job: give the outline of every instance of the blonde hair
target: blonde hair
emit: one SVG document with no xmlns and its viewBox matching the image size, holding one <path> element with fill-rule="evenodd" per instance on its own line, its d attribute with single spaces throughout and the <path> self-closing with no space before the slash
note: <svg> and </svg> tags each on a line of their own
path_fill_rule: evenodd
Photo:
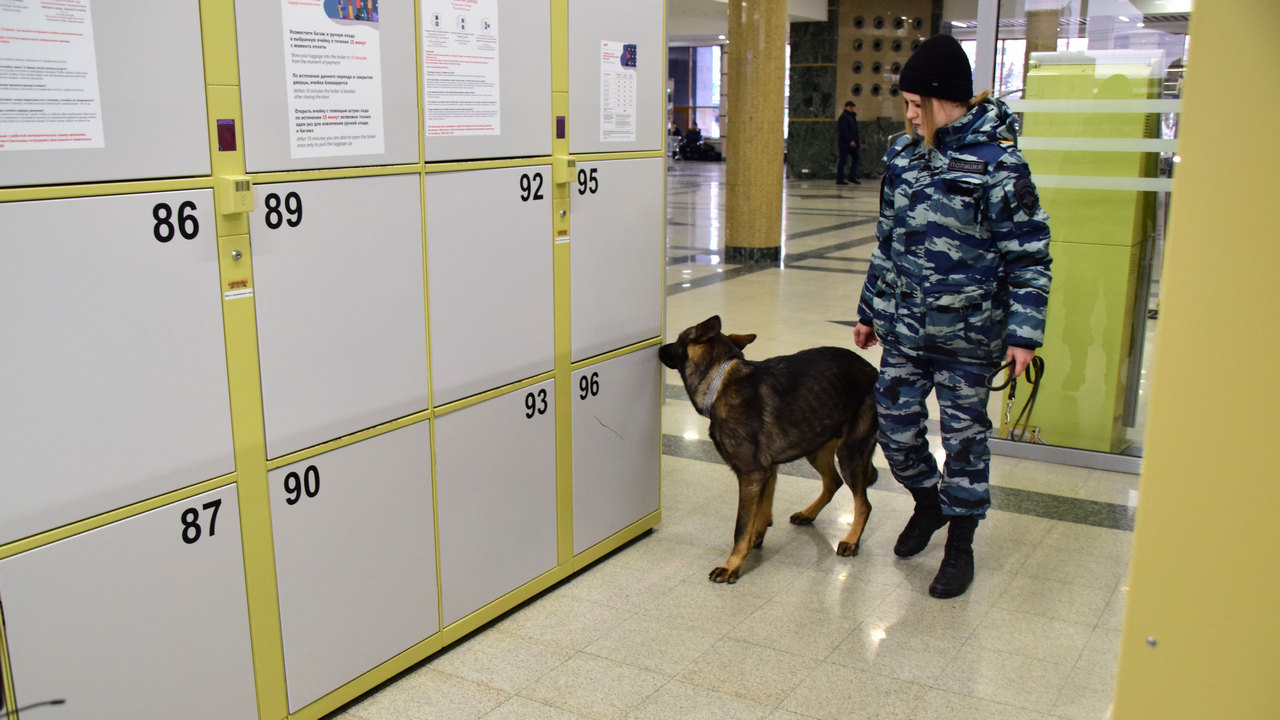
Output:
<svg viewBox="0 0 1280 720">
<path fill-rule="evenodd" d="M 922 141 L 926 147 L 931 147 L 935 144 L 937 130 L 939 126 L 935 117 L 933 98 L 921 94 L 920 113 L 920 132 Z M 955 103 L 964 107 L 966 113 L 985 101 L 991 94 L 991 90 L 984 90 L 978 95 L 972 98 L 966 103 Z M 916 130 L 909 120 L 904 122 L 908 135 L 913 134 Z"/>
</svg>

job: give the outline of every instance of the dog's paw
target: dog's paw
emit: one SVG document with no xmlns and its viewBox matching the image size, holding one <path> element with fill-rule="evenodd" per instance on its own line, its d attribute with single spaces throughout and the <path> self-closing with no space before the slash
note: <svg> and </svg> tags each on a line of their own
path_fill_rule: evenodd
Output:
<svg viewBox="0 0 1280 720">
<path fill-rule="evenodd" d="M 752 546 L 753 549 L 758 549 L 762 548 L 764 541 L 765 533 L 760 533 L 756 538 Z"/>
<path fill-rule="evenodd" d="M 796 512 L 790 516 L 790 522 L 794 525 L 809 525 L 813 523 L 814 518 L 808 516 L 801 512 Z"/>
<path fill-rule="evenodd" d="M 709 573 L 709 578 L 712 582 L 733 584 L 737 581 L 739 574 L 739 569 L 730 569 L 723 566 L 718 566 Z"/>
<path fill-rule="evenodd" d="M 851 544 L 842 540 L 838 545 L 836 551 L 836 555 L 844 557 L 851 557 L 857 555 L 859 548 L 859 544 L 855 543 Z"/>
</svg>

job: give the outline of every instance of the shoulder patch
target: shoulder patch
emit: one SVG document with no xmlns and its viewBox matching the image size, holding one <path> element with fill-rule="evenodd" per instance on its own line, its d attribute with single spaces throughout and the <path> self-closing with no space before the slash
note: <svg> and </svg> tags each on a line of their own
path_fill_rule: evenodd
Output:
<svg viewBox="0 0 1280 720">
<path fill-rule="evenodd" d="M 953 158 L 949 161 L 947 169 L 950 171 L 956 171 L 968 173 L 985 174 L 989 168 L 986 162 L 978 160 L 966 160 L 957 158 Z"/>
<path fill-rule="evenodd" d="M 914 138 L 906 135 L 902 135 L 890 145 L 885 154 L 882 161 L 887 164 L 893 161 L 896 156 L 911 143 Z"/>
<path fill-rule="evenodd" d="M 1031 179 L 1027 177 L 1022 177 L 1015 181 L 1013 188 L 1014 196 L 1020 207 L 1027 215 L 1033 215 L 1038 208 L 1039 203 L 1036 189 Z"/>
</svg>

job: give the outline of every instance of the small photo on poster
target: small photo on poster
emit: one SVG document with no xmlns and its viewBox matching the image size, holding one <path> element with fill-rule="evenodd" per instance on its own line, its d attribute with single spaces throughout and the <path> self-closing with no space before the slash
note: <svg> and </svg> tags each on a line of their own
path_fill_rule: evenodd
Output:
<svg viewBox="0 0 1280 720">
<path fill-rule="evenodd" d="M 326 15 L 330 18 L 342 20 L 352 20 L 378 23 L 379 9 L 378 11 L 379 0 L 324 0 L 324 8 Z"/>
</svg>

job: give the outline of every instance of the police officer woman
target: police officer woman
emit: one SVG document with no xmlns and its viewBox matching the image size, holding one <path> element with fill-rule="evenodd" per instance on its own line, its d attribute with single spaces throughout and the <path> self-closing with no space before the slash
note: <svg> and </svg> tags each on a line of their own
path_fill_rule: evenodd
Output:
<svg viewBox="0 0 1280 720">
<path fill-rule="evenodd" d="M 863 349 L 882 343 L 881 371 L 875 390 L 880 427 L 878 439 L 894 476 L 915 498 L 915 509 L 893 550 L 900 558 L 923 552 L 935 531 L 949 524 L 944 558 L 929 591 L 936 598 L 956 597 L 968 589 L 974 574 L 972 543 L 976 527 L 989 508 L 989 463 L 986 377 L 1002 363 L 1013 363 L 1010 372 L 1021 375 L 1042 342 L 1050 278 L 1049 229 L 1026 163 L 1017 149 L 1013 114 L 1005 104 L 984 94 L 974 98 L 969 60 L 956 39 L 939 34 L 924 42 L 903 67 L 899 84 L 907 104 L 907 134 L 886 152 L 875 249 L 860 301 L 854 342 Z M 937 391 L 945 463 L 940 472 L 926 439 L 926 396 Z"/>
</svg>

